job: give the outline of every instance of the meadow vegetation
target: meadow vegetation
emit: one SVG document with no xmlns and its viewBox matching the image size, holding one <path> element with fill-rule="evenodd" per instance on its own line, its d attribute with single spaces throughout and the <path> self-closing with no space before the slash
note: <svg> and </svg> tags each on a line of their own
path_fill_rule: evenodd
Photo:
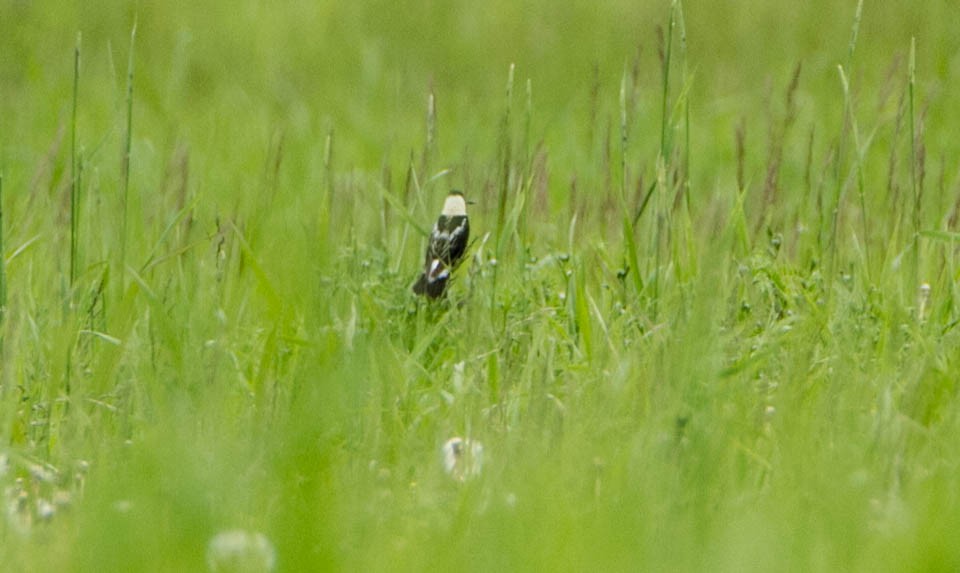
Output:
<svg viewBox="0 0 960 573">
<path fill-rule="evenodd" d="M 954 571 L 960 568 L 960 448 L 958 432 L 960 150 L 957 99 L 960 43 L 950 2 L 623 2 L 257 2 L 57 4 L 10 0 L 0 4 L 0 569 L 11 571 L 204 571 L 214 537 L 272 543 L 277 571 L 464 570 Z M 471 197 L 472 245 L 444 301 L 430 303 L 412 294 L 430 227 L 452 187 Z M 454 479 L 444 471 L 443 444 L 456 435 L 483 444 L 483 467 Z"/>
</svg>

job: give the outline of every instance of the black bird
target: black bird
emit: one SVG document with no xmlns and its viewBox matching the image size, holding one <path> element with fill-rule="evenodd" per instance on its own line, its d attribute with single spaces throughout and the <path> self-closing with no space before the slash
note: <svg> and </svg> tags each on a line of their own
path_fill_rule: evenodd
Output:
<svg viewBox="0 0 960 573">
<path fill-rule="evenodd" d="M 469 236 L 469 225 L 466 209 L 466 202 L 461 191 L 451 191 L 446 198 L 442 211 L 430 235 L 425 258 L 424 271 L 413 286 L 414 293 L 436 299 L 444 294 L 451 272 L 459 263 L 466 249 Z"/>
</svg>

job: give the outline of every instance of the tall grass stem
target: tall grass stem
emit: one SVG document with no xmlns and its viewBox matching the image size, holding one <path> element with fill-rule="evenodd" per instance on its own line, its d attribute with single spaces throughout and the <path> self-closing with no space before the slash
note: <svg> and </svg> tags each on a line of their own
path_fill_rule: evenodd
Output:
<svg viewBox="0 0 960 573">
<path fill-rule="evenodd" d="M 850 92 L 849 82 L 842 65 L 838 65 L 838 70 L 844 94 L 844 109 L 846 118 L 849 122 L 856 154 L 856 166 L 858 193 L 862 218 L 864 254 L 868 276 L 870 268 L 869 226 L 865 193 L 865 182 L 863 169 L 864 153 L 859 134 L 859 127 L 855 117 L 854 106 Z"/>
<path fill-rule="evenodd" d="M 627 70 L 625 66 L 622 76 L 619 95 L 620 115 L 620 146 L 621 156 L 620 164 L 621 174 L 619 199 L 622 216 L 622 224 L 626 251 L 625 255 L 627 268 L 627 272 L 631 274 L 637 295 L 642 292 L 643 286 L 635 237 L 635 220 L 631 219 L 627 201 L 628 175 L 627 163 L 628 141 L 628 126 L 626 89 L 627 91 Z"/>
<path fill-rule="evenodd" d="M 911 37 L 908 72 L 908 84 L 910 149 L 911 153 L 910 168 L 911 186 L 913 201 L 912 217 L 913 223 L 912 274 L 911 278 L 915 281 L 919 279 L 919 235 L 921 222 L 920 211 L 920 195 L 917 172 L 917 135 L 915 123 L 915 88 L 916 66 L 916 44 L 915 37 Z M 911 290 L 908 285 L 907 293 Z"/>
<path fill-rule="evenodd" d="M 672 47 L 672 42 L 673 30 L 675 26 L 678 0 L 674 0 L 671 4 L 670 15 L 667 31 L 664 49 L 664 55 L 662 65 L 662 107 L 661 130 L 660 153 L 662 157 L 666 158 L 669 153 L 668 143 L 669 119 L 669 89 Z"/>
<path fill-rule="evenodd" d="M 496 236 L 496 241 L 498 256 L 503 242 L 502 232 L 504 228 L 508 190 L 510 185 L 512 148 L 511 123 L 511 117 L 515 64 L 510 64 L 506 89 L 506 103 L 501 128 L 501 139 L 500 150 L 502 155 L 501 160 L 501 178 L 498 198 Z"/>
<path fill-rule="evenodd" d="M 71 290 L 76 280 L 78 267 L 78 235 L 79 225 L 78 218 L 80 195 L 80 168 L 77 150 L 77 120 L 81 46 L 82 34 L 78 32 L 75 45 L 74 60 L 73 95 L 71 121 L 71 175 L 70 198 L 70 247 L 69 274 Z"/>
<path fill-rule="evenodd" d="M 134 67 L 134 53 L 137 25 L 135 20 L 131 31 L 127 75 L 126 104 L 126 128 L 124 142 L 122 166 L 121 213 L 120 238 L 121 244 L 118 271 L 120 275 L 121 294 L 125 289 L 124 282 L 128 237 L 128 215 L 132 137 L 133 95 Z"/>
<path fill-rule="evenodd" d="M 7 295 L 6 264 L 6 260 L 4 252 L 4 243 L 3 239 L 4 235 L 3 202 L 3 174 L 0 172 L 0 326 L 2 326 L 6 315 Z M 2 334 L 0 334 L 0 351 L 2 351 Z"/>
</svg>

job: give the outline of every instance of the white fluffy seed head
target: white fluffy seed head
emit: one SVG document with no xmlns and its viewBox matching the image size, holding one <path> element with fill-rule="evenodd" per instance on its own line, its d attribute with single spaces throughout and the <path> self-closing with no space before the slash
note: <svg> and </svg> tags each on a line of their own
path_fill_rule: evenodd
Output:
<svg viewBox="0 0 960 573">
<path fill-rule="evenodd" d="M 229 530 L 220 532 L 211 539 L 207 548 L 207 563 L 210 570 L 214 572 L 268 572 L 273 571 L 276 563 L 276 553 L 272 544 L 262 533 L 239 530 Z"/>
<path fill-rule="evenodd" d="M 446 441 L 442 447 L 444 466 L 446 473 L 456 480 L 461 482 L 480 474 L 483 463 L 483 447 L 481 443 L 475 440 L 453 437 Z"/>
</svg>

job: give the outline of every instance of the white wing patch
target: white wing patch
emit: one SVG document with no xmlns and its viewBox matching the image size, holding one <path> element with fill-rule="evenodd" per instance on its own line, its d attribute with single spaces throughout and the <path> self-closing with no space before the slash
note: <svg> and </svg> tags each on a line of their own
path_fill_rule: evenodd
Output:
<svg viewBox="0 0 960 573">
<path fill-rule="evenodd" d="M 451 241 L 456 237 L 458 237 L 463 234 L 467 227 L 467 222 L 465 218 L 458 226 L 449 233 L 449 237 Z"/>
<path fill-rule="evenodd" d="M 428 268 L 426 275 L 428 282 L 434 282 L 440 280 L 446 280 L 449 276 L 449 270 L 445 268 L 439 259 L 433 259 Z"/>
</svg>

